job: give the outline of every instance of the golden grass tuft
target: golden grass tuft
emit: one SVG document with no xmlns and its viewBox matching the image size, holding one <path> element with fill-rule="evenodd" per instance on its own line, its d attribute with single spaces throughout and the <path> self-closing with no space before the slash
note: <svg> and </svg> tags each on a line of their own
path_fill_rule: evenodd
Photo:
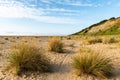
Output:
<svg viewBox="0 0 120 80">
<path fill-rule="evenodd" d="M 53 37 L 55 38 L 50 38 L 48 44 L 48 50 L 51 51 L 55 52 L 62 53 L 63 51 L 64 46 L 61 40 L 62 39 L 57 38 Z"/>
<path fill-rule="evenodd" d="M 96 39 L 92 39 L 87 42 L 90 44 L 102 43 L 102 39 L 98 38 L 94 38 Z"/>
<path fill-rule="evenodd" d="M 5 44 L 5 42 L 4 41 L 0 41 L 0 44 Z"/>
<path fill-rule="evenodd" d="M 114 67 L 113 69 L 112 59 L 110 57 L 106 57 L 99 53 L 96 53 L 92 51 L 90 51 L 86 49 L 85 48 L 85 52 L 81 53 L 78 55 L 77 55 L 73 58 L 73 62 L 72 65 L 77 74 L 77 75 L 81 75 L 85 74 L 86 75 L 90 75 L 103 78 L 109 78 L 112 74 Z"/>
<path fill-rule="evenodd" d="M 17 75 L 23 73 L 21 72 L 30 71 L 37 71 L 44 72 L 49 70 L 49 60 L 44 54 L 43 56 L 44 50 L 42 48 L 38 48 L 37 46 L 32 43 L 33 44 L 23 43 L 18 43 L 16 46 L 15 44 L 13 48 L 12 46 L 12 50 L 9 57 L 9 63 L 6 68 L 6 70 L 8 70 L 12 72 L 13 74 Z"/>
<path fill-rule="evenodd" d="M 110 38 L 105 38 L 103 42 L 103 43 L 107 44 L 116 43 L 119 41 L 113 37 Z"/>
<path fill-rule="evenodd" d="M 3 38 L 6 40 L 9 40 L 9 38 L 7 37 Z"/>
</svg>

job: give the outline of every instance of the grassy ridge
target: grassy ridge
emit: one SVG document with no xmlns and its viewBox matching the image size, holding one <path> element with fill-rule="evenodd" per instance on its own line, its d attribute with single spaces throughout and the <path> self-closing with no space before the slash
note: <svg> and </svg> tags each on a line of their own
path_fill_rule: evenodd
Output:
<svg viewBox="0 0 120 80">
<path fill-rule="evenodd" d="M 113 18 L 115 17 L 111 18 L 108 20 L 104 20 L 96 24 L 94 24 L 89 27 L 82 30 L 81 31 L 74 34 L 72 35 L 116 35 L 120 34 L 120 21 L 119 20 L 120 18 Z M 109 24 L 103 27 L 106 27 L 104 28 L 108 27 L 108 29 L 104 29 L 100 30 L 99 28 L 102 27 L 100 26 L 105 24 Z M 98 30 L 94 32 L 88 32 L 93 28 L 96 27 L 96 30 L 98 28 Z M 110 21 L 113 22 L 111 21 L 116 22 L 111 25 L 108 25 L 111 23 L 109 23 Z"/>
</svg>

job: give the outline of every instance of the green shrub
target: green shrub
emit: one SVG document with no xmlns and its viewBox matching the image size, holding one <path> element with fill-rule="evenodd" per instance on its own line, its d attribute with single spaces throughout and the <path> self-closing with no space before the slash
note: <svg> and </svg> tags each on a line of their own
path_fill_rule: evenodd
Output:
<svg viewBox="0 0 120 80">
<path fill-rule="evenodd" d="M 48 46 L 49 50 L 50 51 L 54 51 L 55 52 L 62 53 L 63 52 L 63 48 L 64 46 L 61 40 L 57 38 L 51 38 L 48 43 L 49 47 Z"/>
<path fill-rule="evenodd" d="M 13 47 L 12 48 L 11 55 L 10 53 L 9 60 L 9 64 L 6 68 L 6 70 L 12 71 L 13 74 L 17 74 L 17 75 L 23 72 L 28 71 L 38 71 L 42 72 L 50 70 L 49 69 L 49 61 L 48 59 L 45 55 L 41 54 L 45 51 L 41 48 L 36 47 L 38 46 L 31 44 L 33 45 L 25 43 L 24 43 L 20 43 L 18 44 Z"/>
<path fill-rule="evenodd" d="M 113 69 L 113 64 L 111 62 L 112 59 L 108 57 L 107 59 L 105 56 L 104 56 L 98 53 L 92 52 L 92 51 L 88 53 L 87 52 L 83 53 L 82 53 L 78 55 L 73 58 L 73 62 L 72 65 L 75 70 L 78 76 L 79 75 L 84 75 L 82 74 L 88 75 L 92 75 L 97 77 L 106 78 L 107 78 L 112 75 L 112 72 L 114 68 Z"/>
</svg>

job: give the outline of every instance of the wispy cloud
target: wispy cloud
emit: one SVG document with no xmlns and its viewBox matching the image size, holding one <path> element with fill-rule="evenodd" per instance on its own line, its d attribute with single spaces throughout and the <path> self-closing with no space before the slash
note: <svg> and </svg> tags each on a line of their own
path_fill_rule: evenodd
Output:
<svg viewBox="0 0 120 80">
<path fill-rule="evenodd" d="M 15 1 L 10 1 L 6 0 L 5 2 L 3 1 L 0 2 L 0 17 L 13 18 L 21 18 L 35 16 L 44 14 L 45 13 L 41 10 L 43 9 L 38 8 L 40 9 L 30 8 L 28 7 L 19 2 Z"/>
<path fill-rule="evenodd" d="M 70 6 L 83 7 L 101 7 L 103 5 L 99 3 L 93 3 L 93 1 L 89 0 L 82 0 L 84 1 L 80 0 L 66 0 L 62 1 L 64 0 L 60 0 L 55 3 L 57 4 L 67 5 Z"/>
<path fill-rule="evenodd" d="M 71 12 L 75 13 L 79 13 L 81 11 L 76 10 L 72 10 L 63 8 L 46 8 L 48 9 L 43 9 L 43 10 L 55 12 L 67 12 L 71 13 Z"/>
<path fill-rule="evenodd" d="M 87 3 L 83 3 L 80 1 L 74 1 L 70 0 L 67 0 L 63 1 L 59 1 L 55 3 L 66 5 L 77 6 L 83 6 L 83 7 L 87 6 L 88 7 L 93 6 L 93 4 Z"/>
<path fill-rule="evenodd" d="M 6 0 L 5 2 L 2 0 L 0 3 L 1 3 L 0 8 L 0 17 L 7 18 L 29 18 L 37 20 L 41 22 L 48 23 L 53 23 L 68 24 L 66 23 L 72 24 L 77 23 L 80 21 L 76 19 L 66 18 L 59 17 L 45 16 L 45 13 L 46 15 L 45 11 L 54 11 L 69 12 L 76 12 L 72 10 L 67 10 L 60 8 L 62 9 L 56 8 L 51 9 L 47 8 L 49 9 L 37 8 L 37 9 L 33 7 L 32 8 L 27 6 L 20 2 L 13 0 L 12 1 Z"/>
<path fill-rule="evenodd" d="M 71 24 L 80 23 L 81 21 L 76 19 L 66 18 L 55 17 L 45 16 L 39 16 L 41 17 L 34 16 L 34 19 L 36 19 L 42 22 L 49 23 L 53 23 L 66 24 Z"/>
<path fill-rule="evenodd" d="M 52 3 L 51 0 L 39 0 L 44 3 L 51 4 Z M 38 0 L 36 0 L 36 1 L 37 1 Z"/>
</svg>

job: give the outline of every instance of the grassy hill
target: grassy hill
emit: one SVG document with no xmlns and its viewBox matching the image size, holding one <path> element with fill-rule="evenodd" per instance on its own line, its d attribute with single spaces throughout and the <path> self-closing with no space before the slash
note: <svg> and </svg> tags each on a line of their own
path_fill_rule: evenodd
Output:
<svg viewBox="0 0 120 80">
<path fill-rule="evenodd" d="M 115 35 L 120 34 L 120 17 L 116 18 L 113 17 L 107 20 L 104 20 L 96 24 L 94 24 L 90 26 L 89 27 L 82 30 L 81 31 L 74 34 L 72 35 Z"/>
</svg>

